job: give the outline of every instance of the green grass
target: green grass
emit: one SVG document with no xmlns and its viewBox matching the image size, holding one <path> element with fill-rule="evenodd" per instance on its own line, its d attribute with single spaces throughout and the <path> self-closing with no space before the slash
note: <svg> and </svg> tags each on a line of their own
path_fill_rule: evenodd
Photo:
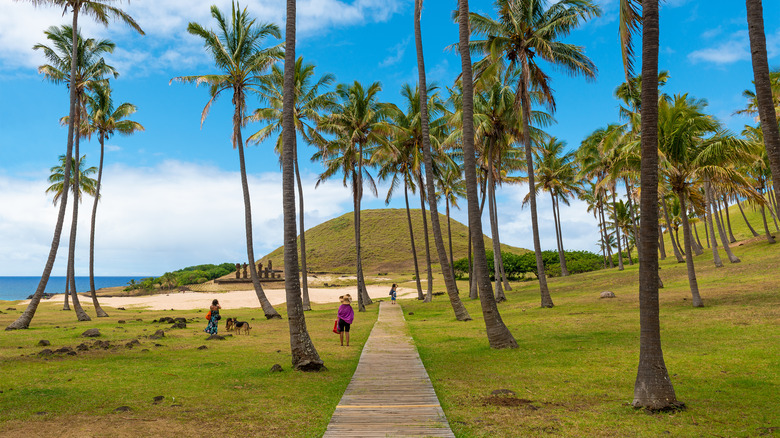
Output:
<svg viewBox="0 0 780 438">
<path fill-rule="evenodd" d="M 256 309 L 223 310 L 224 317 L 235 316 L 250 322 L 253 328 L 250 336 L 233 336 L 224 341 L 206 341 L 204 311 L 144 311 L 107 309 L 111 316 L 84 323 L 75 322 L 73 313 L 60 311 L 61 304 L 42 304 L 30 329 L 0 333 L 0 366 L 3 376 L 0 386 L 0 434 L 24 431 L 25 435 L 60 435 L 51 431 L 70 423 L 80 432 L 73 436 L 135 436 L 162 433 L 151 427 L 163 425 L 166 432 L 175 431 L 182 436 L 224 435 L 313 437 L 321 436 L 356 367 L 362 347 L 376 318 L 377 306 L 370 306 L 368 312 L 358 314 L 353 328 L 350 348 L 339 347 L 337 335 L 331 332 L 336 305 L 318 306 L 306 315 L 308 329 L 328 370 L 320 373 L 292 372 L 287 319 L 267 321 Z M 94 340 L 79 336 L 88 328 L 99 328 L 104 339 L 117 347 L 106 350 L 92 349 L 74 356 L 56 354 L 47 358 L 37 356 L 43 348 L 75 347 L 81 343 L 92 344 Z M 194 318 L 185 329 L 169 329 L 171 325 L 151 322 L 163 316 Z M 23 305 L 11 312 L 3 302 L 0 324 L 5 327 L 21 313 Z M 166 330 L 165 338 L 157 340 L 147 339 L 158 329 Z M 141 344 L 129 350 L 124 344 L 137 338 Z M 133 411 L 122 413 L 113 412 L 119 406 L 129 406 Z M 279 363 L 285 371 L 272 374 L 270 368 Z M 40 339 L 50 340 L 51 347 L 37 347 Z M 153 405 L 153 397 L 165 396 L 161 403 Z M 284 306 L 276 306 L 285 317 Z"/>
<path fill-rule="evenodd" d="M 415 301 L 401 301 L 414 339 L 453 430 L 458 437 L 563 436 L 645 437 L 666 436 L 697 437 L 701 436 L 730 437 L 776 435 L 780 433 L 780 415 L 777 410 L 780 379 L 780 283 L 777 279 L 777 268 L 780 264 L 780 245 L 769 245 L 759 237 L 733 249 L 743 262 L 715 269 L 710 251 L 695 258 L 700 289 L 705 308 L 692 308 L 685 264 L 677 264 L 672 255 L 660 264 L 665 288 L 660 291 L 662 342 L 666 364 L 679 401 L 686 403 L 686 410 L 669 413 L 649 414 L 631 407 L 639 354 L 638 266 L 626 266 L 625 271 L 607 270 L 548 280 L 555 308 L 541 309 L 537 281 L 513 284 L 514 290 L 507 293 L 508 301 L 499 305 L 501 316 L 519 344 L 519 349 L 497 350 L 489 349 L 479 301 L 464 300 L 474 322 L 455 322 L 449 302 L 442 296 L 429 305 Z M 748 236 L 742 218 L 732 215 L 732 225 L 738 240 Z M 497 389 L 510 389 L 516 395 L 499 397 L 491 395 Z M 600 291 L 611 290 L 618 296 L 614 299 L 599 299 Z"/>
</svg>

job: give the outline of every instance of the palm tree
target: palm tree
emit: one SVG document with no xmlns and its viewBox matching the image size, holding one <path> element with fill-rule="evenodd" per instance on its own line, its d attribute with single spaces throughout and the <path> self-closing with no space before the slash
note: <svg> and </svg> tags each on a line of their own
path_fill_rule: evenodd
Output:
<svg viewBox="0 0 780 438">
<path fill-rule="evenodd" d="M 448 295 L 457 320 L 462 321 L 472 320 L 470 316 L 460 300 L 451 263 L 447 256 L 440 227 L 434 182 L 433 164 L 430 137 L 427 87 L 420 21 L 423 0 L 415 0 L 414 25 L 414 30 L 416 46 L 420 111 L 421 117 L 422 139 L 422 145 L 425 168 L 426 189 L 427 193 L 435 244 Z"/>
<path fill-rule="evenodd" d="M 534 151 L 536 168 L 538 179 L 534 191 L 542 190 L 550 193 L 552 203 L 557 246 L 558 250 L 562 276 L 569 276 L 563 245 L 560 218 L 560 200 L 569 205 L 568 196 L 579 194 L 580 190 L 575 181 L 577 172 L 574 156 L 574 152 L 564 153 L 566 143 L 553 137 Z"/>
<path fill-rule="evenodd" d="M 316 119 L 318 113 L 332 103 L 333 94 L 329 92 L 320 94 L 321 89 L 332 84 L 335 78 L 332 74 L 326 74 L 312 83 L 315 66 L 311 64 L 303 64 L 303 58 L 299 57 L 294 64 L 295 76 L 294 80 L 295 100 L 293 113 L 296 131 L 309 141 L 308 134 L 312 132 L 315 128 L 308 123 Z M 270 75 L 261 79 L 259 90 L 260 96 L 268 103 L 268 107 L 257 109 L 248 119 L 267 122 L 268 125 L 249 137 L 246 142 L 260 143 L 282 130 L 282 111 L 284 91 L 284 72 L 278 65 L 274 65 Z M 297 135 L 296 137 L 294 155 L 295 173 L 299 202 L 300 242 L 301 253 L 300 257 L 303 303 L 304 311 L 311 310 L 308 287 L 304 217 L 304 200 L 297 155 Z M 281 160 L 282 144 L 282 135 L 277 138 L 276 150 Z"/>
<path fill-rule="evenodd" d="M 333 112 L 318 119 L 317 130 L 335 136 L 336 140 L 328 141 L 320 140 L 322 150 L 315 155 L 314 159 L 324 159 L 326 169 L 321 175 L 316 185 L 341 171 L 344 175 L 343 184 L 347 187 L 347 179 L 351 182 L 353 196 L 357 278 L 358 282 L 358 311 L 365 311 L 365 304 L 372 304 L 366 289 L 363 275 L 360 236 L 360 207 L 363 190 L 363 178 L 365 174 L 373 194 L 377 194 L 375 183 L 363 163 L 366 156 L 370 157 L 371 151 L 365 148 L 386 143 L 386 137 L 390 130 L 384 121 L 389 115 L 390 107 L 378 102 L 378 94 L 381 90 L 381 84 L 376 82 L 366 88 L 356 80 L 352 85 L 339 84 L 335 93 L 341 102 L 333 107 Z"/>
<path fill-rule="evenodd" d="M 632 403 L 636 407 L 658 410 L 680 407 L 664 361 L 661 345 L 658 292 L 659 288 L 658 258 L 658 88 L 657 83 L 652 86 L 641 87 L 641 130 L 640 211 L 640 250 L 639 283 L 640 318 L 640 356 Z M 646 78 L 658 78 L 659 16 L 659 0 L 620 0 L 622 47 L 627 78 L 631 76 L 630 71 L 632 56 L 631 34 L 639 27 L 639 5 L 641 1 L 642 55 L 642 76 Z"/>
<path fill-rule="evenodd" d="M 75 204 L 81 202 L 81 196 L 84 192 L 91 196 L 96 196 L 96 181 L 91 177 L 98 169 L 94 167 L 85 168 L 86 164 L 84 160 L 87 156 L 82 156 L 77 163 L 75 158 L 71 157 L 70 169 L 75 169 L 72 185 L 68 185 L 74 197 L 74 216 L 78 214 Z M 54 194 L 53 202 L 55 207 L 66 189 L 65 179 L 66 158 L 64 154 L 59 157 L 60 164 L 51 168 L 48 180 L 51 184 L 45 192 Z M 78 315 L 86 315 L 81 306 L 76 291 L 74 273 L 72 260 L 69 256 L 66 272 L 66 290 L 64 297 L 63 310 L 70 310 L 69 297 L 73 294 L 74 309 Z"/>
<path fill-rule="evenodd" d="M 110 18 L 119 19 L 128 24 L 141 34 L 144 33 L 131 17 L 121 10 L 108 4 L 114 0 L 25 0 L 36 6 L 51 5 L 63 8 L 63 14 L 70 10 L 72 15 L 71 34 L 71 59 L 79 59 L 77 42 L 78 20 L 80 12 L 92 17 L 101 24 L 107 26 Z M 42 297 L 54 264 L 59 245 L 66 207 L 71 162 L 67 159 L 64 171 L 66 185 L 63 190 L 64 194 L 60 208 L 50 251 L 38 286 L 29 305 L 20 317 L 9 325 L 6 330 L 24 329 L 28 328 Z M 75 130 L 77 99 L 75 86 L 70 86 L 68 139 L 67 137 L 66 157 L 71 157 L 73 153 L 73 139 Z M 71 63 L 70 78 L 77 78 L 77 63 Z"/>
<path fill-rule="evenodd" d="M 780 216 L 780 192 L 776 189 L 780 187 L 780 129 L 777 122 L 779 115 L 775 110 L 773 99 L 767 56 L 766 39 L 764 28 L 762 0 L 746 0 L 747 18 L 751 51 L 751 55 L 756 91 L 756 98 L 760 121 L 763 132 L 771 170 L 773 185 L 775 189 L 776 213 Z"/>
<path fill-rule="evenodd" d="M 211 6 L 211 15 L 217 21 L 218 31 L 208 30 L 197 23 L 190 22 L 187 29 L 190 34 L 203 39 L 206 51 L 210 53 L 217 67 L 223 70 L 225 74 L 213 74 L 176 77 L 170 80 L 198 85 L 205 84 L 209 86 L 210 99 L 202 111 L 201 126 L 205 120 L 212 104 L 223 91 L 232 90 L 232 100 L 234 107 L 232 140 L 233 148 L 238 150 L 245 211 L 245 218 L 248 264 L 254 288 L 266 318 L 282 318 L 266 298 L 258 278 L 253 249 L 251 207 L 247 178 L 241 129 L 245 123 L 246 105 L 245 101 L 247 92 L 253 91 L 260 83 L 260 77 L 282 54 L 279 46 L 262 49 L 258 49 L 267 37 L 281 38 L 278 26 L 270 23 L 261 24 L 250 18 L 246 8 L 240 9 L 238 3 L 234 1 L 229 22 L 216 6 Z"/>
<path fill-rule="evenodd" d="M 99 84 L 94 87 L 92 94 L 87 96 L 88 118 L 90 130 L 97 133 L 100 146 L 100 156 L 98 170 L 98 175 L 91 218 L 90 235 L 90 259 L 89 263 L 90 289 L 94 307 L 98 317 L 107 317 L 108 315 L 99 304 L 97 299 L 94 280 L 94 250 L 96 217 L 102 179 L 105 147 L 103 143 L 115 133 L 123 135 L 131 135 L 139 131 L 143 131 L 144 127 L 140 123 L 126 119 L 137 111 L 136 106 L 129 103 L 123 103 L 115 108 L 111 97 L 111 89 L 108 83 L 104 86 Z"/>
<path fill-rule="evenodd" d="M 454 264 L 452 245 L 452 237 L 450 219 L 450 206 L 459 209 L 458 200 L 466 197 L 466 190 L 461 169 L 453 160 L 450 165 L 444 166 L 440 177 L 438 181 L 438 187 L 437 196 L 444 199 L 445 203 L 445 209 L 447 220 L 447 227 L 449 250 L 450 266 Z"/>
<path fill-rule="evenodd" d="M 77 110 L 75 114 L 76 136 L 74 140 L 74 154 L 77 159 L 80 155 L 79 149 L 81 137 L 88 135 L 84 127 L 88 126 L 80 120 L 85 112 L 84 105 L 86 91 L 105 80 L 104 76 L 109 75 L 118 76 L 116 70 L 105 63 L 102 55 L 113 52 L 115 44 L 108 40 L 83 39 L 77 31 L 78 58 L 76 58 L 77 74 L 73 82 L 76 89 L 76 106 Z M 42 50 L 49 63 L 39 67 L 39 72 L 45 75 L 47 79 L 55 83 L 64 82 L 68 77 L 72 62 L 72 30 L 67 26 L 51 27 L 45 32 L 53 47 L 40 44 L 33 46 L 34 50 Z M 74 309 L 79 321 L 89 321 L 89 317 L 83 309 L 76 294 L 75 275 L 75 252 L 79 205 L 78 192 L 74 192 L 74 199 L 68 255 L 66 282 L 70 283 L 70 289 L 73 294 Z M 73 184 L 78 185 L 79 172 L 75 172 Z M 64 124 L 68 124 L 71 117 L 67 116 L 60 120 Z M 65 309 L 69 310 L 66 293 Z"/>
<path fill-rule="evenodd" d="M 284 256 L 285 286 L 293 369 L 305 371 L 321 371 L 325 364 L 319 356 L 306 327 L 299 276 L 295 203 L 294 175 L 297 171 L 296 156 L 296 106 L 297 100 L 295 47 L 296 35 L 296 0 L 288 0 L 286 23 L 282 113 L 283 163 Z M 302 200 L 302 193 L 299 186 L 299 194 Z M 304 279 L 306 275 L 305 269 L 303 273 Z"/>
<path fill-rule="evenodd" d="M 458 48 L 460 54 L 462 71 L 461 77 L 462 91 L 462 140 L 464 169 L 466 181 L 468 208 L 468 222 L 474 254 L 474 263 L 479 291 L 479 295 L 489 343 L 492 348 L 517 348 L 517 343 L 501 318 L 491 289 L 478 204 L 476 160 L 474 143 L 473 96 L 473 81 L 471 55 L 469 49 L 469 9 L 468 0 L 458 0 L 459 37 Z"/>
<path fill-rule="evenodd" d="M 495 65 L 503 67 L 506 61 L 507 74 L 512 75 L 515 71 L 520 71 L 515 100 L 515 107 L 518 112 L 522 111 L 523 141 L 526 151 L 526 158 L 529 188 L 535 187 L 531 137 L 530 133 L 531 105 L 530 91 L 535 90 L 540 91 L 547 106 L 554 111 L 555 104 L 548 76 L 542 71 L 537 59 L 542 59 L 572 75 L 581 74 L 589 78 L 596 77 L 596 67 L 579 46 L 563 43 L 558 41 L 580 25 L 581 21 L 600 15 L 600 8 L 587 0 L 560 0 L 550 6 L 546 0 L 496 0 L 499 21 L 472 12 L 470 19 L 472 33 L 488 36 L 485 40 L 471 42 L 470 49 L 487 56 L 477 66 L 479 74 Z M 553 303 L 547 286 L 539 237 L 536 198 L 533 193 L 530 197 L 530 204 L 535 254 L 539 276 L 542 307 L 552 307 Z"/>
</svg>

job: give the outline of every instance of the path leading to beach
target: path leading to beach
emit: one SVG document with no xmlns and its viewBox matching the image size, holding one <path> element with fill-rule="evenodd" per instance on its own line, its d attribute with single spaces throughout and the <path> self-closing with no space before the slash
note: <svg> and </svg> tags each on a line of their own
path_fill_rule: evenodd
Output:
<svg viewBox="0 0 780 438">
<path fill-rule="evenodd" d="M 428 376 L 410 336 L 400 305 L 392 305 L 384 300 L 380 305 L 379 316 L 364 347 L 357 369 L 330 421 L 324 437 L 366 437 L 409 436 L 454 437 Z"/>
</svg>

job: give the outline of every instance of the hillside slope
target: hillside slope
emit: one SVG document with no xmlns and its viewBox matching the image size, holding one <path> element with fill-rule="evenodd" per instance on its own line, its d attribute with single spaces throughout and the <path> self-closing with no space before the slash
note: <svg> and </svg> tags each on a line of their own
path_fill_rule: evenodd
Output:
<svg viewBox="0 0 780 438">
<path fill-rule="evenodd" d="M 361 211 L 361 234 L 364 274 L 371 275 L 382 273 L 409 273 L 414 271 L 412 252 L 405 209 L 379 209 Z M 355 253 L 353 219 L 353 213 L 350 212 L 314 227 L 306 231 L 307 260 L 309 272 L 332 272 L 355 273 Z M 451 219 L 453 255 L 455 260 L 468 256 L 468 228 L 459 222 Z M 411 210 L 416 249 L 421 271 L 425 269 L 425 246 L 421 210 Z M 283 247 L 279 247 L 261 260 L 273 260 L 274 267 L 283 265 Z M 432 262 L 438 266 L 438 258 L 430 222 L 430 212 L 428 218 L 429 238 Z M 502 245 L 502 250 L 522 254 L 528 250 L 507 245 Z M 445 245 L 448 249 L 448 241 L 446 233 L 446 215 L 439 214 L 444 235 Z M 486 250 L 492 249 L 492 240 L 485 235 Z"/>
</svg>

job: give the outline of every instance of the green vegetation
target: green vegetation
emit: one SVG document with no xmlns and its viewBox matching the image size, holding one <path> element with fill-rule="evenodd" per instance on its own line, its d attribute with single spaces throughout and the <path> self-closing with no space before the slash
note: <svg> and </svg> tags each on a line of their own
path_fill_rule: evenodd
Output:
<svg viewBox="0 0 780 438">
<path fill-rule="evenodd" d="M 519 254 L 501 251 L 504 269 L 508 278 L 514 280 L 526 280 L 525 275 L 530 273 L 537 274 L 537 267 L 534 253 L 526 252 Z M 569 273 L 579 273 L 595 271 L 603 268 L 603 257 L 588 251 L 564 251 Z M 541 251 L 547 276 L 554 277 L 561 276 L 560 260 L 557 251 Z M 454 261 L 455 275 L 461 280 L 468 277 L 468 257 Z M 494 271 L 494 260 L 492 251 L 486 251 L 489 272 L 492 280 L 495 280 Z M 617 255 L 612 257 L 616 261 Z"/>
<path fill-rule="evenodd" d="M 83 324 L 74 323 L 72 313 L 59 311 L 60 304 L 41 303 L 32 329 L 5 332 L 0 347 L 0 368 L 4 371 L 0 387 L 0 436 L 23 430 L 27 436 L 202 436 L 301 437 L 321 436 L 357 365 L 360 353 L 377 315 L 377 305 L 358 315 L 351 331 L 351 348 L 338 347 L 338 336 L 331 332 L 336 305 L 317 305 L 305 315 L 309 331 L 329 371 L 318 373 L 292 372 L 287 318 L 267 320 L 258 309 L 222 309 L 223 318 L 236 317 L 251 324 L 250 336 L 234 335 L 223 341 L 206 341 L 204 310 L 153 311 L 107 309 L 112 316 Z M 76 348 L 79 344 L 93 345 L 95 339 L 109 342 L 109 349 L 91 348 L 74 356 L 56 353 L 45 358 L 38 355 L 42 349 Z M 171 323 L 154 323 L 162 317 L 182 317 L 188 320 L 186 329 L 171 329 Z M 4 301 L 0 324 L 9 324 L 23 309 L 8 311 Z M 99 328 L 100 338 L 81 338 L 81 333 L 90 328 Z M 165 337 L 155 340 L 148 338 L 159 329 L 165 330 Z M 51 347 L 36 346 L 41 339 L 51 341 Z M 128 406 L 132 412 L 113 412 L 119 406 Z M 278 373 L 269 371 L 275 363 L 285 370 Z M 137 339 L 140 344 L 128 349 L 125 344 Z M 156 396 L 165 396 L 161 402 L 153 404 Z M 219 334 L 225 334 L 222 323 Z"/>
<path fill-rule="evenodd" d="M 139 290 L 149 292 L 159 289 L 170 289 L 195 284 L 200 284 L 229 274 L 236 271 L 235 264 L 231 263 L 223 263 L 219 265 L 206 264 L 188 267 L 172 272 L 167 272 L 159 277 L 150 277 L 142 279 L 140 282 L 131 281 L 125 291 Z"/>
<path fill-rule="evenodd" d="M 501 316 L 521 347 L 513 350 L 494 350 L 487 345 L 478 301 L 464 301 L 475 322 L 464 323 L 453 320 L 447 300 L 438 299 L 428 305 L 408 299 L 401 302 L 416 345 L 454 432 L 461 437 L 558 436 L 664 436 L 687 437 L 712 436 L 774 436 L 780 429 L 780 415 L 775 408 L 780 382 L 780 288 L 773 273 L 780 260 L 776 247 L 759 238 L 734 245 L 743 262 L 716 269 L 708 252 L 695 258 L 704 308 L 692 308 L 685 265 L 676 263 L 673 257 L 661 262 L 661 275 L 666 287 L 660 291 L 662 338 L 666 363 L 679 400 L 687 405 L 683 411 L 649 415 L 630 406 L 639 353 L 638 266 L 626 266 L 623 272 L 612 269 L 550 279 L 549 287 L 557 306 L 551 309 L 540 308 L 537 282 L 521 283 L 506 294 L 508 301 L 500 305 Z M 734 221 L 736 238 L 744 237 L 744 224 Z M 608 290 L 617 294 L 615 299 L 599 299 L 600 292 Z M 515 395 L 492 395 L 493 390 L 510 389 Z"/>
<path fill-rule="evenodd" d="M 362 210 L 361 215 L 361 224 L 363 264 L 366 275 L 389 272 L 394 273 L 408 273 L 414 271 L 405 209 L 382 209 L 380 210 Z M 314 227 L 306 231 L 307 259 L 309 271 L 316 272 L 355 273 L 355 258 L 353 218 L 350 212 Z M 467 256 L 468 246 L 468 228 L 459 222 L 451 220 L 454 259 Z M 411 211 L 416 246 L 422 269 L 424 270 L 424 238 L 421 212 L 418 208 Z M 281 268 L 283 261 L 282 253 L 283 246 L 262 258 L 266 260 L 272 260 L 275 266 Z M 523 254 L 529 250 L 502 244 L 503 250 L 517 254 Z M 438 260 L 435 245 L 431 245 L 431 260 Z M 439 214 L 442 225 L 446 231 L 446 216 Z M 492 248 L 492 239 L 485 237 L 485 245 Z M 429 238 L 433 243 L 433 234 L 429 227 Z M 445 247 L 449 243 L 445 236 Z M 439 269 L 437 262 L 433 270 Z"/>
</svg>

